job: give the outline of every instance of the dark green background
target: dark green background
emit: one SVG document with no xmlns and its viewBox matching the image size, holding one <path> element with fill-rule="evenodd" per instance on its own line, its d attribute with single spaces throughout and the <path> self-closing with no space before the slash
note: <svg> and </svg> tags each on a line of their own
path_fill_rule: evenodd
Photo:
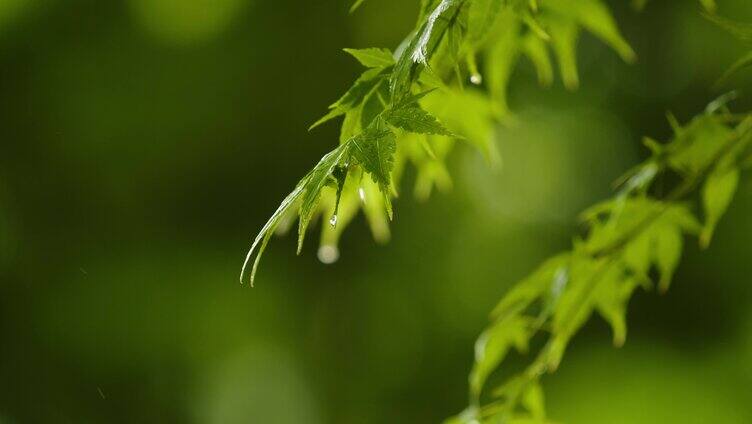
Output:
<svg viewBox="0 0 752 424">
<path fill-rule="evenodd" d="M 308 134 L 306 129 L 359 73 L 358 65 L 339 50 L 343 47 L 395 46 L 413 25 L 418 1 L 371 0 L 354 16 L 347 15 L 348 2 L 285 0 L 0 0 L 0 423 L 433 423 L 464 408 L 474 339 L 486 323 L 487 313 L 508 287 L 547 256 L 567 247 L 577 230 L 576 215 L 585 206 L 609 194 L 611 181 L 643 157 L 642 134 L 664 139 L 671 134 L 663 114 L 670 109 L 684 122 L 720 93 L 708 87 L 746 47 L 701 18 L 695 1 L 656 1 L 638 14 L 619 1 L 611 2 L 623 31 L 640 57 L 636 65 L 621 64 L 616 55 L 589 36 L 580 41 L 581 89 L 575 93 L 537 87 L 530 64 L 523 64 L 513 78 L 511 97 L 520 125 L 498 130 L 503 166 L 493 171 L 473 149 L 461 145 L 449 161 L 456 187 L 421 204 L 411 198 L 408 185 L 397 203 L 391 244 L 375 245 L 361 217 L 343 235 L 341 260 L 331 267 L 317 263 L 313 236 L 302 257 L 295 257 L 293 236 L 272 242 L 254 288 L 238 285 L 237 276 L 250 239 L 297 181 L 338 140 L 335 124 Z M 752 423 L 752 292 L 750 288 L 752 229 L 752 187 L 747 177 L 710 250 L 701 252 L 691 243 L 670 294 L 639 293 L 630 305 L 630 333 L 626 347 L 613 350 L 607 325 L 595 318 L 576 339 L 558 374 L 545 378 L 551 416 L 568 423 Z M 722 15 L 752 20 L 749 0 L 720 0 Z M 738 107 L 752 106 L 752 78 L 741 76 L 731 82 L 745 94 Z"/>
</svg>

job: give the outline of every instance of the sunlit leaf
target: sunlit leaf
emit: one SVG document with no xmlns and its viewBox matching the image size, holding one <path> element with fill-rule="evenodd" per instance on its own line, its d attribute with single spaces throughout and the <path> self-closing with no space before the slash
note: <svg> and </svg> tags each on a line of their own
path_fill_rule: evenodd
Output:
<svg viewBox="0 0 752 424">
<path fill-rule="evenodd" d="M 703 246 L 708 246 L 718 222 L 728 208 L 737 189 L 739 178 L 739 171 L 736 167 L 729 169 L 718 169 L 709 176 L 705 183 L 702 193 L 704 210 L 705 210 L 705 222 L 701 236 L 701 242 Z"/>
<path fill-rule="evenodd" d="M 651 232 L 653 239 L 653 250 L 654 260 L 660 274 L 659 289 L 663 292 L 667 291 L 671 282 L 674 272 L 678 265 L 681 257 L 683 245 L 681 230 L 677 227 L 670 225 L 656 225 Z"/>
<path fill-rule="evenodd" d="M 538 382 L 531 383 L 523 394 L 522 401 L 523 406 L 530 412 L 532 420 L 544 420 L 546 416 L 545 407 L 545 398 L 543 390 L 541 386 Z"/>
</svg>

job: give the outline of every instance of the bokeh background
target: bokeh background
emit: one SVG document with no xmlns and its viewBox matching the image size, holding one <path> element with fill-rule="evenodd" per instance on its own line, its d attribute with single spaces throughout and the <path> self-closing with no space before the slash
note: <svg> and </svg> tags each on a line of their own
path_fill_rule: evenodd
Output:
<svg viewBox="0 0 752 424">
<path fill-rule="evenodd" d="M 397 203 L 391 243 L 382 247 L 373 242 L 362 216 L 344 234 L 338 264 L 319 264 L 312 241 L 302 257 L 295 257 L 294 236 L 272 242 L 254 288 L 237 284 L 238 271 L 251 238 L 296 182 L 338 139 L 334 124 L 309 134 L 306 129 L 358 74 L 358 64 L 339 50 L 343 47 L 395 46 L 413 25 L 418 1 L 371 0 L 353 16 L 348 15 L 349 0 L 311 1 L 289 0 L 0 0 L 0 423 L 435 423 L 464 408 L 474 339 L 486 323 L 487 313 L 508 288 L 546 257 L 567 247 L 578 230 L 575 217 L 582 208 L 610 193 L 610 182 L 647 154 L 640 144 L 642 134 L 664 139 L 671 133 L 663 114 L 669 109 L 685 121 L 720 93 L 708 87 L 746 47 L 701 17 L 695 1 L 655 1 L 638 14 L 623 1 L 610 1 L 625 35 L 640 56 L 636 65 L 622 64 L 615 54 L 587 35 L 580 43 L 581 90 L 537 87 L 532 66 L 524 64 L 515 74 L 510 95 L 519 123 L 497 133 L 504 166 L 492 170 L 472 148 L 462 145 L 449 160 L 455 188 L 421 203 L 404 194 Z M 612 349 L 607 324 L 595 318 L 576 339 L 559 372 L 545 379 L 551 416 L 568 423 L 752 423 L 752 214 L 752 187 L 748 178 L 708 252 L 690 245 L 670 294 L 639 293 L 630 305 L 630 334 L 625 348 Z M 721 14 L 752 21 L 750 0 L 720 0 Z M 752 106 L 752 78 L 741 76 L 731 82 L 745 94 L 738 107 Z"/>
</svg>

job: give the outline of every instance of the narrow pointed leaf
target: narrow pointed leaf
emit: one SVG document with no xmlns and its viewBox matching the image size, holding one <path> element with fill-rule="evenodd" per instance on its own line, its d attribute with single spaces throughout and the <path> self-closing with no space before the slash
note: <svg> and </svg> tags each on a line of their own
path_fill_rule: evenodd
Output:
<svg viewBox="0 0 752 424">
<path fill-rule="evenodd" d="M 315 210 L 315 207 L 321 195 L 321 191 L 324 187 L 332 174 L 336 166 L 340 165 L 342 161 L 349 152 L 350 144 L 343 144 L 333 151 L 324 156 L 312 171 L 309 177 L 303 187 L 303 192 L 302 201 L 299 214 L 300 216 L 298 234 L 298 253 L 301 252 L 308 225 Z"/>
<path fill-rule="evenodd" d="M 703 188 L 702 196 L 705 213 L 705 222 L 701 236 L 701 243 L 704 248 L 708 246 L 718 222 L 728 208 L 737 189 L 739 178 L 739 170 L 735 168 L 727 170 L 718 170 L 710 175 Z"/>
</svg>

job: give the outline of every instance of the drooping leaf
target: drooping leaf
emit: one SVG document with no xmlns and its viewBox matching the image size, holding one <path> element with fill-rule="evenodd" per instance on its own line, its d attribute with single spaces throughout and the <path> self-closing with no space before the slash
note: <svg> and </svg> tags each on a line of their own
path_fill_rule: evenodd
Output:
<svg viewBox="0 0 752 424">
<path fill-rule="evenodd" d="M 534 65 L 537 73 L 539 83 L 543 86 L 550 86 L 553 82 L 553 69 L 546 42 L 539 37 L 532 34 L 527 34 L 522 41 L 522 53 L 529 58 Z"/>
<path fill-rule="evenodd" d="M 529 320 L 523 317 L 511 316 L 492 326 L 481 335 L 475 345 L 475 361 L 470 376 L 470 386 L 472 395 L 476 398 L 480 396 L 486 380 L 491 373 L 498 365 L 512 348 L 516 348 L 520 351 L 526 350 L 529 337 Z"/>
<path fill-rule="evenodd" d="M 304 189 L 307 184 L 311 174 L 309 173 L 298 183 L 296 187 L 282 202 L 278 208 L 262 228 L 253 243 L 247 254 L 241 270 L 240 281 L 242 283 L 248 265 L 253 255 L 254 251 L 258 250 L 253 266 L 250 278 L 251 285 L 254 285 L 255 276 L 259 263 L 269 239 L 274 233 L 281 220 L 297 203 L 304 193 Z"/>
<path fill-rule="evenodd" d="M 518 45 L 520 26 L 519 18 L 511 11 L 503 10 L 497 20 L 497 26 L 492 43 L 486 53 L 485 78 L 488 82 L 489 93 L 500 113 L 504 114 L 508 112 L 507 92 L 508 84 L 519 54 L 519 45 Z"/>
<path fill-rule="evenodd" d="M 739 171 L 737 168 L 725 169 L 718 169 L 710 175 L 706 181 L 702 192 L 703 204 L 705 212 L 705 222 L 701 236 L 701 243 L 704 248 L 708 246 L 718 222 L 728 208 L 737 189 L 739 178 Z"/>
<path fill-rule="evenodd" d="M 624 251 L 622 255 L 622 259 L 627 267 L 633 271 L 638 276 L 643 277 L 647 275 L 652 262 L 651 251 L 652 238 L 648 232 L 646 232 L 636 237 L 625 246 Z"/>
<path fill-rule="evenodd" d="M 325 186 L 331 177 L 335 167 L 342 165 L 343 159 L 345 159 L 350 150 L 350 144 L 346 143 L 341 145 L 331 152 L 324 156 L 311 172 L 302 188 L 303 192 L 300 208 L 299 217 L 298 242 L 298 254 L 302 251 L 303 244 L 308 226 L 318 201 L 321 195 L 321 191 Z"/>
<path fill-rule="evenodd" d="M 556 337 L 566 342 L 584 323 L 590 315 L 593 305 L 594 290 L 597 285 L 597 279 L 601 278 L 600 272 L 614 267 L 601 260 L 595 260 L 585 255 L 575 253 L 571 258 L 569 282 L 560 299 L 553 317 L 553 331 Z"/>
<path fill-rule="evenodd" d="M 352 147 L 352 152 L 353 156 L 371 176 L 374 182 L 378 184 L 385 196 L 389 196 L 389 189 L 391 185 L 391 173 L 394 163 L 394 157 L 396 150 L 396 142 L 394 134 L 380 119 L 376 119 L 364 132 L 352 139 L 349 143 Z"/>
<path fill-rule="evenodd" d="M 601 316 L 608 322 L 612 329 L 613 335 L 613 342 L 615 346 L 619 347 L 623 345 L 626 339 L 627 330 L 626 321 L 626 312 L 627 304 L 635 288 L 639 286 L 638 280 L 634 277 L 626 276 L 621 268 L 617 267 L 611 272 L 604 273 L 598 284 L 594 298 L 596 309 Z"/>
<path fill-rule="evenodd" d="M 552 37 L 552 46 L 558 60 L 561 77 L 566 88 L 573 90 L 579 87 L 579 75 L 576 54 L 580 29 L 575 21 L 555 17 L 548 19 L 548 31 Z"/>
<path fill-rule="evenodd" d="M 529 384 L 522 397 L 522 404 L 529 412 L 532 418 L 531 422 L 544 422 L 546 417 L 545 406 L 545 398 L 543 390 L 539 382 L 536 381 L 531 384 Z"/>
<path fill-rule="evenodd" d="M 631 62 L 635 60 L 636 56 L 633 50 L 622 36 L 614 19 L 609 10 L 601 0 L 557 0 L 544 3 L 544 9 L 549 9 L 561 16 L 565 17 L 586 29 L 611 47 L 627 62 Z"/>
<path fill-rule="evenodd" d="M 663 292 L 667 291 L 671 282 L 674 273 L 679 263 L 681 256 L 683 247 L 683 243 L 681 231 L 677 226 L 664 224 L 655 226 L 650 233 L 653 239 L 653 247 L 652 245 L 653 258 L 660 275 L 659 286 L 659 290 Z"/>
</svg>

